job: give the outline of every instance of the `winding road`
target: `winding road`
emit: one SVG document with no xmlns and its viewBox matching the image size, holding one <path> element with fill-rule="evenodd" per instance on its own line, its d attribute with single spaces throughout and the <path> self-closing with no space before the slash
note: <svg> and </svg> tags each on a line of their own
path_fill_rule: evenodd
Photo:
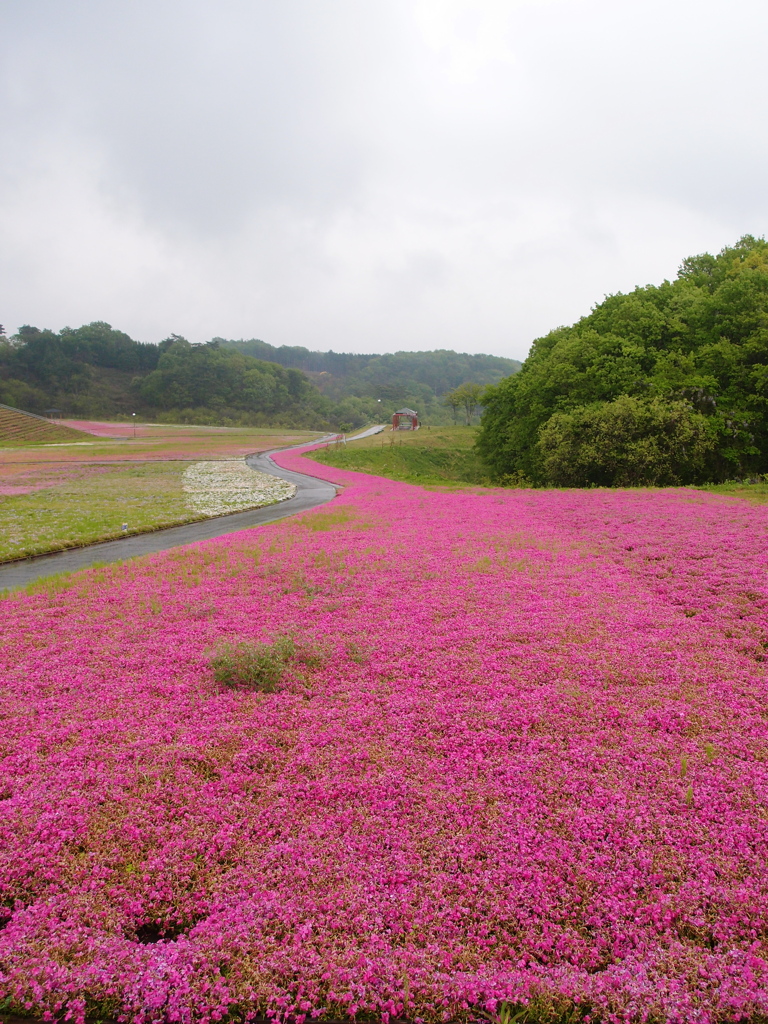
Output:
<svg viewBox="0 0 768 1024">
<path fill-rule="evenodd" d="M 307 511 L 332 499 L 338 493 L 334 485 L 311 476 L 283 469 L 274 463 L 270 452 L 249 455 L 245 461 L 251 468 L 294 483 L 298 489 L 292 498 L 276 504 L 178 526 L 30 558 L 0 566 L 0 591 L 24 586 L 39 579 L 59 573 L 77 571 L 94 565 L 119 561 L 233 533 Z M 358 439 L 382 431 L 384 427 L 373 427 L 352 438 Z"/>
</svg>

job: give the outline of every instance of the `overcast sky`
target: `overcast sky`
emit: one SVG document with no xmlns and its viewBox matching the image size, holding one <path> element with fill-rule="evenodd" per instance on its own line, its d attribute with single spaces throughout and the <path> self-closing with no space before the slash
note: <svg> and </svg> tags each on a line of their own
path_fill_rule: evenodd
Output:
<svg viewBox="0 0 768 1024">
<path fill-rule="evenodd" d="M 143 341 L 158 341 L 173 331 L 199 342 L 216 335 L 361 352 L 446 348 L 524 358 L 532 339 L 583 315 L 606 294 L 673 277 L 682 258 L 768 231 L 768 5 L 762 0 L 320 0 L 0 0 L 0 319 L 10 334 L 24 323 L 56 329 L 102 319 Z"/>
</svg>

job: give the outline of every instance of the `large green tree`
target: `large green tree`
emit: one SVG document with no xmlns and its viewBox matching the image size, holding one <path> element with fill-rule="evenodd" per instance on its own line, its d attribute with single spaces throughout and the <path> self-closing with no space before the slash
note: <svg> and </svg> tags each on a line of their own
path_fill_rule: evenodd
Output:
<svg viewBox="0 0 768 1024">
<path fill-rule="evenodd" d="M 463 409 L 467 426 L 471 425 L 472 419 L 481 403 L 484 390 L 483 386 L 475 382 L 466 382 L 444 395 L 443 403 L 452 409 L 454 416 L 454 422 L 456 422 L 456 413 L 459 409 Z"/>
<path fill-rule="evenodd" d="M 768 242 L 746 235 L 734 246 L 725 248 L 716 256 L 705 254 L 684 260 L 675 281 L 610 296 L 573 326 L 558 329 L 535 341 L 521 372 L 486 389 L 483 400 L 485 410 L 477 449 L 496 477 L 526 478 L 540 484 L 564 481 L 561 470 L 555 471 L 554 450 L 562 451 L 568 434 L 572 460 L 577 458 L 578 431 L 582 429 L 584 446 L 595 446 L 597 423 L 612 421 L 620 436 L 618 411 L 633 409 L 657 457 L 664 450 L 665 420 L 675 409 L 678 423 L 706 425 L 706 452 L 699 446 L 683 468 L 679 465 L 655 479 L 704 481 L 768 471 Z M 622 468 L 608 473 L 606 461 L 597 477 L 604 483 L 627 482 Z M 600 405 L 609 405 L 624 397 L 636 400 L 635 405 L 616 406 L 600 415 Z M 598 482 L 587 473 L 586 482 Z"/>
</svg>

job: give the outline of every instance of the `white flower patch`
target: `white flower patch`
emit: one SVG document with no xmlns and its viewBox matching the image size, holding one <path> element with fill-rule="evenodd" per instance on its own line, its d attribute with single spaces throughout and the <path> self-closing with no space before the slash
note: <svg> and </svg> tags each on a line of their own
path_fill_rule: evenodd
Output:
<svg viewBox="0 0 768 1024">
<path fill-rule="evenodd" d="M 188 507 L 200 515 L 215 516 L 276 503 L 292 497 L 296 491 L 296 485 L 273 476 L 252 470 L 242 460 L 198 462 L 186 469 L 183 475 L 183 490 L 187 496 L 186 501 Z"/>
</svg>

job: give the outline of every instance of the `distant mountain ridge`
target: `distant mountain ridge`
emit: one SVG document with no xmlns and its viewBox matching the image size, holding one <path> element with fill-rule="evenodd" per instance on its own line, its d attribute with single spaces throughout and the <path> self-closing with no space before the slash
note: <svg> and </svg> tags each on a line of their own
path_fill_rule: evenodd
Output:
<svg viewBox="0 0 768 1024">
<path fill-rule="evenodd" d="M 517 359 L 509 359 L 502 355 L 473 354 L 469 352 L 456 352 L 452 349 L 440 348 L 416 352 L 399 351 L 382 354 L 375 353 L 361 354 L 351 352 L 315 351 L 296 344 L 275 346 L 256 338 L 234 341 L 223 338 L 214 338 L 219 344 L 238 349 L 247 355 L 270 362 L 280 362 L 281 366 L 310 373 L 330 374 L 334 377 L 358 378 L 369 381 L 377 380 L 379 370 L 387 374 L 408 372 L 430 387 L 437 394 L 443 394 L 471 379 L 479 384 L 492 384 L 517 372 L 523 364 Z"/>
</svg>

